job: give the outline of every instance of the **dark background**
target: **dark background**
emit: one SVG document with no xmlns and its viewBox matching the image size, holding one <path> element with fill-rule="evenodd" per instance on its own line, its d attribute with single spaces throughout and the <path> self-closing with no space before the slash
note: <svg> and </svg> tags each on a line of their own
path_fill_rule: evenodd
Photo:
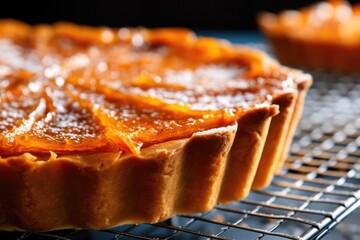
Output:
<svg viewBox="0 0 360 240">
<path fill-rule="evenodd" d="M 114 27 L 129 26 L 162 27 L 170 27 L 177 26 L 195 29 L 249 30 L 256 29 L 255 17 L 258 12 L 264 10 L 275 12 L 285 9 L 295 9 L 316 2 L 309 0 L 232 0 L 202 1 L 190 0 L 178 1 L 170 0 L 166 1 L 162 0 L 132 0 L 127 1 L 115 0 L 87 0 L 63 1 L 65 0 L 29 1 L 5 0 L 1 2 L 0 11 L 0 18 L 13 18 L 25 21 L 32 24 L 39 23 L 50 23 L 58 21 L 69 21 L 81 24 L 94 25 L 105 25 Z"/>
</svg>

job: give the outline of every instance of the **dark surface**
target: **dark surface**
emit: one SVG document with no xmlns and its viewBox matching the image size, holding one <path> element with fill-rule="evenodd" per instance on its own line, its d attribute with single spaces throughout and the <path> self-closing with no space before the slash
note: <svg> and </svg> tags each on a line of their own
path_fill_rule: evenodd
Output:
<svg viewBox="0 0 360 240">
<path fill-rule="evenodd" d="M 49 23 L 59 21 L 69 21 L 82 24 L 95 25 L 106 25 L 115 27 L 124 26 L 137 26 L 156 27 L 179 26 L 198 29 L 256 29 L 256 24 L 255 19 L 257 12 L 265 10 L 275 12 L 285 9 L 294 9 L 316 2 L 313 0 L 253 0 L 249 1 L 229 0 L 213 0 L 205 1 L 185 0 L 181 1 L 161 0 L 133 0 L 129 1 L 89 0 L 75 0 L 71 1 L 67 0 L 31 1 L 11 1 L 1 2 L 0 13 L 0 18 L 16 18 L 31 23 Z"/>
</svg>

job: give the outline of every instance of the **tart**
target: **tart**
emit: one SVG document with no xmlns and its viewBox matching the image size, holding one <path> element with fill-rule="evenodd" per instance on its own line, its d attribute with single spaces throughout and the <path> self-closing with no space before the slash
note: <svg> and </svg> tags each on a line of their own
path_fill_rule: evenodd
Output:
<svg viewBox="0 0 360 240">
<path fill-rule="evenodd" d="M 68 228 L 102 229 L 126 223 L 158 222 L 178 213 L 191 213 L 209 210 L 218 202 L 224 203 L 245 197 L 251 188 L 260 188 L 268 184 L 275 172 L 282 164 L 301 114 L 304 96 L 311 83 L 311 76 L 300 71 L 283 67 L 262 52 L 211 38 L 196 37 L 191 31 L 184 29 L 158 29 L 130 28 L 112 29 L 104 27 L 96 28 L 65 23 L 32 26 L 13 20 L 2 20 L 0 24 L 0 194 L 0 229 L 41 231 Z"/>
<path fill-rule="evenodd" d="M 337 1 L 322 2 L 297 10 L 288 10 L 275 15 L 271 13 L 264 13 L 259 16 L 258 20 L 260 28 L 268 38 L 273 47 L 274 52 L 281 62 L 293 66 L 298 66 L 316 69 L 323 69 L 349 72 L 360 71 L 360 4 L 352 6 L 346 1 L 337 0 Z"/>
</svg>

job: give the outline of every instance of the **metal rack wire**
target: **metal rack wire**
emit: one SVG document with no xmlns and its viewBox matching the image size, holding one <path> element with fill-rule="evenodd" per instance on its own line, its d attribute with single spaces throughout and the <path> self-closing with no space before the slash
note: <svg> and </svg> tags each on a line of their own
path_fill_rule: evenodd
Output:
<svg viewBox="0 0 360 240">
<path fill-rule="evenodd" d="M 88 239 L 92 240 L 105 239 L 145 239 L 265 239 L 319 239 L 340 222 L 360 205 L 360 75 L 346 75 L 322 72 L 314 72 L 315 82 L 308 95 L 302 119 L 293 142 L 290 155 L 281 174 L 275 178 L 270 186 L 260 191 L 253 191 L 246 199 L 225 205 L 218 205 L 212 210 L 204 213 L 191 215 L 179 215 L 165 222 L 155 224 L 125 225 L 116 228 L 100 231 L 70 230 L 40 233 L 0 232 L 0 239 L 33 240 L 49 239 L 72 240 Z"/>
</svg>

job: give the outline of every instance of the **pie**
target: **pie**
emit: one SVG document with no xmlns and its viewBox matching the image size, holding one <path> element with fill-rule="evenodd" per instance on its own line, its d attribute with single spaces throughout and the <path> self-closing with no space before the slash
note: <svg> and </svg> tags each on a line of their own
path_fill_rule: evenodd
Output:
<svg viewBox="0 0 360 240">
<path fill-rule="evenodd" d="M 218 202 L 224 203 L 245 197 L 251 188 L 256 189 L 266 186 L 274 175 L 282 166 L 302 111 L 304 97 L 313 80 L 309 74 L 282 66 L 262 52 L 212 38 L 198 37 L 191 31 L 184 29 L 162 29 L 89 27 L 65 23 L 32 26 L 13 20 L 1 20 L 0 25 L 0 210 L 0 229 L 41 231 L 68 228 L 102 229 L 126 223 L 159 222 L 177 213 L 191 213 L 209 210 Z"/>
<path fill-rule="evenodd" d="M 337 1 L 320 2 L 316 4 L 297 10 L 287 10 L 282 12 L 277 15 L 270 13 L 266 13 L 260 14 L 258 21 L 261 29 L 268 38 L 273 47 L 275 53 L 281 62 L 288 65 L 305 67 L 315 69 L 320 69 L 333 70 L 347 72 L 354 72 L 359 71 L 360 67 L 360 3 L 352 6 L 346 1 L 337 0 Z"/>
</svg>

